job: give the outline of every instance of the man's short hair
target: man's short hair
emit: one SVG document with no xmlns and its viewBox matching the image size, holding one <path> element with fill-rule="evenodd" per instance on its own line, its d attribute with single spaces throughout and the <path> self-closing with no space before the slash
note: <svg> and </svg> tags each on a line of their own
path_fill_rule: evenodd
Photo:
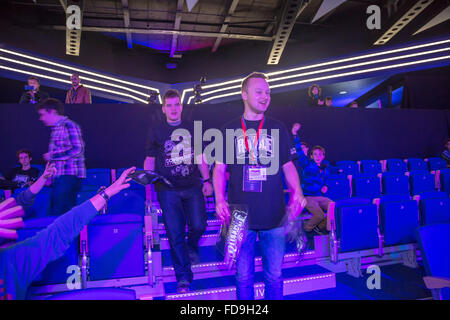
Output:
<svg viewBox="0 0 450 320">
<path fill-rule="evenodd" d="M 30 150 L 26 149 L 20 149 L 20 150 L 16 152 L 16 155 L 19 160 L 20 154 L 26 153 L 24 154 L 27 154 L 29 157 L 30 159 L 32 156 L 32 152 Z"/>
<path fill-rule="evenodd" d="M 325 98 L 325 102 L 326 101 L 332 100 L 331 101 L 334 99 L 330 96 L 329 96 Z"/>
<path fill-rule="evenodd" d="M 162 100 L 164 106 L 166 102 L 167 97 L 168 98 L 173 98 L 178 97 L 180 100 L 180 104 L 181 102 L 181 95 L 179 91 L 175 89 L 168 89 L 164 94 Z"/>
<path fill-rule="evenodd" d="M 311 154 L 312 155 L 315 150 L 321 150 L 325 156 L 325 148 L 321 147 L 323 146 L 317 145 L 315 146 L 310 150 Z"/>
<path fill-rule="evenodd" d="M 301 146 L 309 147 L 308 146 L 306 142 L 301 142 Z"/>
<path fill-rule="evenodd" d="M 29 81 L 30 80 L 35 80 L 39 85 L 40 83 L 40 82 L 38 78 L 34 76 L 29 76 L 27 80 Z"/>
<path fill-rule="evenodd" d="M 267 81 L 269 79 L 264 73 L 260 72 L 253 72 L 250 74 L 242 81 L 241 86 L 241 92 L 246 91 L 247 91 L 248 85 L 249 80 L 253 78 L 257 78 L 264 79 Z"/>
<path fill-rule="evenodd" d="M 64 113 L 64 107 L 63 103 L 59 100 L 54 98 L 47 98 L 41 102 L 36 106 L 36 110 L 38 111 L 42 109 L 48 110 L 47 111 L 47 112 L 50 110 L 55 110 L 59 115 L 63 115 Z"/>
</svg>

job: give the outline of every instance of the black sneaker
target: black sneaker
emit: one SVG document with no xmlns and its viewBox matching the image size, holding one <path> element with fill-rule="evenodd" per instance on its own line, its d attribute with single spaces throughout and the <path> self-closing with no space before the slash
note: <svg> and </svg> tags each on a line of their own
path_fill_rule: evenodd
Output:
<svg viewBox="0 0 450 320">
<path fill-rule="evenodd" d="M 189 292 L 189 288 L 190 284 L 188 281 L 184 280 L 183 280 L 177 283 L 177 293 L 180 294 L 181 294 Z"/>
</svg>

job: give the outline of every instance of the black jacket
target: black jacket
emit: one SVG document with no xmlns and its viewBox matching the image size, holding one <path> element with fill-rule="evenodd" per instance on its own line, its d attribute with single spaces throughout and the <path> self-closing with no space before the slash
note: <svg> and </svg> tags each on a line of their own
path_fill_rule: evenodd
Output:
<svg viewBox="0 0 450 320">
<path fill-rule="evenodd" d="M 19 103 L 23 104 L 36 103 L 38 103 L 48 98 L 49 98 L 49 94 L 43 91 L 39 90 L 35 93 L 34 98 L 34 103 L 31 95 L 29 92 L 29 91 L 24 92 L 21 97 Z"/>
</svg>

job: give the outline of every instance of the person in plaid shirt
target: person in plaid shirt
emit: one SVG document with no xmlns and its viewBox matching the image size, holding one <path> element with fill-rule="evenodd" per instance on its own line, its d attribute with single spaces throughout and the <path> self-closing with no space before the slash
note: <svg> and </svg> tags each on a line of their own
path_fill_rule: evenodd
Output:
<svg viewBox="0 0 450 320">
<path fill-rule="evenodd" d="M 81 187 L 81 179 L 86 178 L 86 170 L 84 160 L 84 143 L 79 125 L 64 116 L 64 105 L 58 99 L 49 98 L 38 104 L 37 109 L 40 121 L 46 126 L 51 127 L 51 134 L 49 146 L 49 152 L 43 155 L 44 160 L 55 163 L 57 172 L 53 179 L 51 188 L 49 212 L 48 215 L 54 216 L 63 214 L 72 208 L 76 205 L 76 196 Z"/>
</svg>

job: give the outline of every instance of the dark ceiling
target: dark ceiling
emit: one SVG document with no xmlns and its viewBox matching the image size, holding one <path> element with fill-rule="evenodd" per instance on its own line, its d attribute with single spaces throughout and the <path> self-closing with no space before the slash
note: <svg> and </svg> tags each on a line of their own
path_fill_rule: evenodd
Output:
<svg viewBox="0 0 450 320">
<path fill-rule="evenodd" d="M 197 81 L 204 73 L 211 77 L 223 78 L 256 70 L 270 71 L 284 67 L 375 49 L 374 42 L 420 0 L 348 0 L 326 14 L 316 21 L 312 22 L 325 0 L 296 1 L 302 9 L 297 11 L 292 28 L 287 31 L 287 40 L 279 54 L 279 63 L 268 66 L 268 60 L 276 43 L 277 35 L 286 19 L 286 5 L 293 2 L 289 0 L 199 0 L 189 12 L 186 0 L 149 1 L 141 0 L 84 0 L 80 57 L 65 57 L 65 23 L 66 17 L 63 7 L 64 0 L 2 0 L 3 9 L 0 13 L 2 29 L 19 27 L 30 32 L 30 39 L 33 32 L 39 33 L 36 42 L 59 41 L 59 49 L 48 49 L 53 57 L 89 66 L 89 58 L 101 51 L 100 46 L 114 46 L 111 53 L 131 56 L 141 63 L 142 59 L 153 60 L 158 67 L 142 66 L 146 71 L 153 70 L 157 73 L 169 72 L 151 80 L 171 82 Z M 449 35 L 450 20 L 413 36 L 418 29 L 450 5 L 449 0 L 431 0 L 431 4 L 409 23 L 385 45 L 393 45 Z M 365 24 L 369 16 L 366 12 L 368 5 L 378 5 L 381 9 L 381 30 L 369 30 Z M 17 37 L 2 31 L 0 41 L 30 50 L 39 45 L 32 43 L 21 44 Z M 127 75 L 141 77 L 143 71 L 128 67 Z M 176 70 L 166 70 L 167 63 L 173 63 Z M 118 59 L 108 58 L 112 64 L 117 64 Z M 104 71 L 119 73 L 117 69 Z M 39 50 L 34 50 L 42 54 L 50 54 Z M 108 69 L 106 63 L 100 67 Z M 49 39 L 42 39 L 47 34 Z M 128 25 L 128 30 L 122 29 Z"/>
</svg>

